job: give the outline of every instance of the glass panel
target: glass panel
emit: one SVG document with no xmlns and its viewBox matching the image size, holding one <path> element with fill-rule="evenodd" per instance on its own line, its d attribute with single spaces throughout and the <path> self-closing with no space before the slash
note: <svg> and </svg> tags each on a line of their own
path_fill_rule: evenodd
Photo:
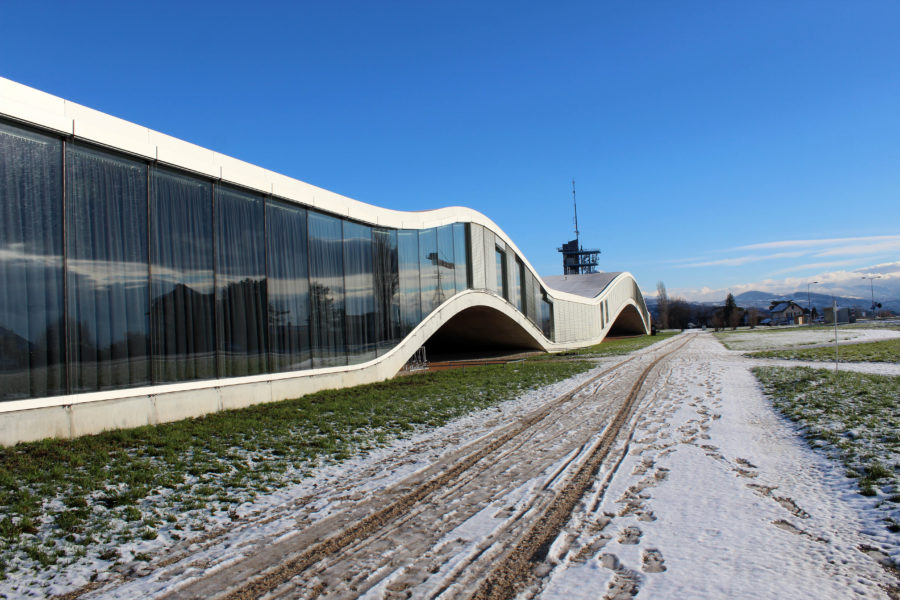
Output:
<svg viewBox="0 0 900 600">
<path fill-rule="evenodd" d="M 215 377 L 215 357 L 212 187 L 209 182 L 155 169 L 152 173 L 151 216 L 151 316 L 153 376 L 155 382 L 166 382 Z"/>
<path fill-rule="evenodd" d="M 401 230 L 398 234 L 398 252 L 399 268 L 400 302 L 401 334 L 404 336 L 414 329 L 422 320 L 419 263 L 419 236 L 417 231 Z"/>
<path fill-rule="evenodd" d="M 505 252 L 495 247 L 496 269 L 496 286 L 495 291 L 509 301 L 508 287 L 507 286 L 507 270 L 505 256 Z"/>
<path fill-rule="evenodd" d="M 516 256 L 515 260 L 514 277 L 514 283 L 511 291 L 512 299 L 512 303 L 517 307 L 520 312 L 525 313 L 526 296 L 525 291 L 523 286 L 524 282 L 524 265 L 520 259 Z"/>
<path fill-rule="evenodd" d="M 545 292 L 542 291 L 541 306 L 541 327 L 545 337 L 552 340 L 553 336 L 553 308 L 547 297 Z"/>
<path fill-rule="evenodd" d="M 310 275 L 311 325 L 311 341 L 314 367 L 323 367 L 347 364 L 344 336 L 344 299 L 342 233 L 342 221 L 337 218 L 309 211 L 308 216 Z"/>
<path fill-rule="evenodd" d="M 264 221 L 264 203 L 263 198 L 220 186 L 216 192 L 216 288 L 218 355 L 218 377 L 226 377 L 250 375 L 266 372 L 267 333 Z"/>
<path fill-rule="evenodd" d="M 468 236 L 466 230 L 466 224 L 461 223 L 453 224 L 454 250 L 454 255 L 456 286 L 456 291 L 461 292 L 469 287 L 468 265 L 469 261 L 468 243 Z"/>
<path fill-rule="evenodd" d="M 69 316 L 69 351 L 72 392 L 83 392 L 140 385 L 150 383 L 149 349 L 149 279 L 147 169 L 146 165 L 97 151 L 69 144 L 67 152 L 67 269 Z"/>
<path fill-rule="evenodd" d="M 398 238 L 396 230 L 374 229 L 373 234 L 374 272 L 376 323 L 376 338 L 380 350 L 393 347 L 400 338 L 400 304 L 399 281 L 398 252 Z"/>
<path fill-rule="evenodd" d="M 454 253 L 454 238 L 452 225 L 446 225 L 437 228 L 438 252 L 436 259 L 438 270 L 438 282 L 441 292 L 441 303 L 456 293 L 456 267 Z"/>
<path fill-rule="evenodd" d="M 304 369 L 312 367 L 310 344 L 310 322 L 307 238 L 307 212 L 296 205 L 271 201 L 266 203 L 268 258 L 267 283 L 269 308 L 270 369 L 276 372 Z"/>
<path fill-rule="evenodd" d="M 348 221 L 343 221 L 345 304 L 348 360 L 351 364 L 368 361 L 376 357 L 375 312 L 375 294 L 374 287 L 372 241 L 372 228 Z"/>
<path fill-rule="evenodd" d="M 437 240 L 436 229 L 419 230 L 419 247 L 420 279 L 422 303 L 422 315 L 423 319 L 442 303 L 445 298 L 439 285 L 437 261 Z"/>
<path fill-rule="evenodd" d="M 62 210 L 62 148 L 59 140 L 0 124 L 0 400 L 65 394 L 64 333 L 63 314 L 64 308 Z"/>
</svg>

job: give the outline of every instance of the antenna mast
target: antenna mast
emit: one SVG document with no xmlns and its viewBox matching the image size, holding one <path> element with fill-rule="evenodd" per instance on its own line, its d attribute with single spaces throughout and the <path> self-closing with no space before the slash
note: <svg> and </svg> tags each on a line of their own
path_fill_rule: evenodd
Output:
<svg viewBox="0 0 900 600">
<path fill-rule="evenodd" d="M 573 178 L 572 183 L 573 204 L 574 208 L 574 220 L 575 226 L 576 242 L 579 238 L 579 233 L 577 215 L 577 206 L 575 186 L 575 181 Z"/>
<path fill-rule="evenodd" d="M 574 214 L 574 221 L 576 238 L 563 244 L 558 250 L 563 256 L 564 274 L 586 274 L 595 273 L 599 262 L 598 258 L 601 250 L 595 249 L 584 250 L 581 246 L 579 238 L 580 234 L 577 217 L 577 204 L 575 182 L 573 178 L 572 183 L 572 190 Z"/>
</svg>

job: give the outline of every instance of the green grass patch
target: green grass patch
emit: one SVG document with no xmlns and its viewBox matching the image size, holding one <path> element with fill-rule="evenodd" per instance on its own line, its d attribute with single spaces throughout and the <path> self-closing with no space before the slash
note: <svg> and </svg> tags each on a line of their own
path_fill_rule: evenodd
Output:
<svg viewBox="0 0 900 600">
<path fill-rule="evenodd" d="M 851 344 L 841 344 L 838 353 L 838 361 L 843 362 L 880 362 L 895 363 L 900 362 L 900 338 L 880 341 Z M 833 361 L 835 356 L 835 350 L 833 346 L 816 348 L 769 350 L 750 353 L 749 356 L 760 358 L 778 358 L 813 361 Z"/>
<path fill-rule="evenodd" d="M 162 529 L 176 528 L 185 513 L 191 514 L 197 530 L 213 512 L 253 499 L 257 493 L 278 489 L 301 479 L 319 464 L 346 459 L 422 429 L 440 426 L 454 418 L 517 397 L 527 390 L 551 384 L 593 367 L 587 360 L 555 363 L 525 362 L 419 374 L 348 389 L 324 391 L 301 398 L 218 413 L 174 423 L 111 432 L 69 440 L 48 440 L 0 449 L 0 565 L 30 563 L 36 571 L 61 561 L 74 560 L 85 547 L 96 556 L 125 539 L 155 539 Z M 49 540 L 69 540 L 50 552 L 40 545 Z"/>
<path fill-rule="evenodd" d="M 894 377 L 841 371 L 837 373 L 828 369 L 760 367 L 753 370 L 777 409 L 799 425 L 810 445 L 826 449 L 842 461 L 846 467 L 848 476 L 858 478 L 860 493 L 870 496 L 882 494 L 884 504 L 895 506 L 900 499 L 900 404 L 900 377 Z"/>
<path fill-rule="evenodd" d="M 623 338 L 609 339 L 592 346 L 551 354 L 542 354 L 529 357 L 527 361 L 551 361 L 575 357 L 580 358 L 590 358 L 619 355 L 624 355 L 670 338 L 681 333 L 677 331 L 669 331 L 665 332 L 658 332 L 656 336 L 645 335 Z"/>
</svg>

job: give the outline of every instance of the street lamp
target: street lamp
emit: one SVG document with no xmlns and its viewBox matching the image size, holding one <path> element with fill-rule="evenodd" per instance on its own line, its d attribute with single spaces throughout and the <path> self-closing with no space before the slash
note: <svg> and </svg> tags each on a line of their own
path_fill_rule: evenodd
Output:
<svg viewBox="0 0 900 600">
<path fill-rule="evenodd" d="M 813 281 L 815 282 L 808 282 L 808 301 L 809 323 L 810 328 L 812 325 L 812 316 L 810 298 L 810 287 L 812 284 L 816 284 L 820 283 L 817 281 Z"/>
<path fill-rule="evenodd" d="M 880 274 L 875 276 L 863 276 L 862 279 L 866 279 L 870 280 L 870 286 L 871 298 L 872 302 L 871 306 L 873 313 L 873 318 L 876 314 L 876 308 L 874 300 L 874 293 L 873 280 L 878 279 L 882 277 Z"/>
</svg>

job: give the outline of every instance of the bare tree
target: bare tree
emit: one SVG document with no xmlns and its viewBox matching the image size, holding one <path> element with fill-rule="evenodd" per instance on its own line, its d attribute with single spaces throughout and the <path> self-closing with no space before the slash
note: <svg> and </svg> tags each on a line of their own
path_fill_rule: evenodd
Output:
<svg viewBox="0 0 900 600">
<path fill-rule="evenodd" d="M 667 317 L 668 323 L 671 328 L 686 329 L 691 318 L 691 309 L 690 305 L 685 299 L 675 297 L 668 302 L 667 313 Z"/>
<path fill-rule="evenodd" d="M 660 329 L 665 329 L 669 328 L 669 302 L 664 282 L 658 280 L 657 287 L 657 307 L 660 323 Z"/>
</svg>

